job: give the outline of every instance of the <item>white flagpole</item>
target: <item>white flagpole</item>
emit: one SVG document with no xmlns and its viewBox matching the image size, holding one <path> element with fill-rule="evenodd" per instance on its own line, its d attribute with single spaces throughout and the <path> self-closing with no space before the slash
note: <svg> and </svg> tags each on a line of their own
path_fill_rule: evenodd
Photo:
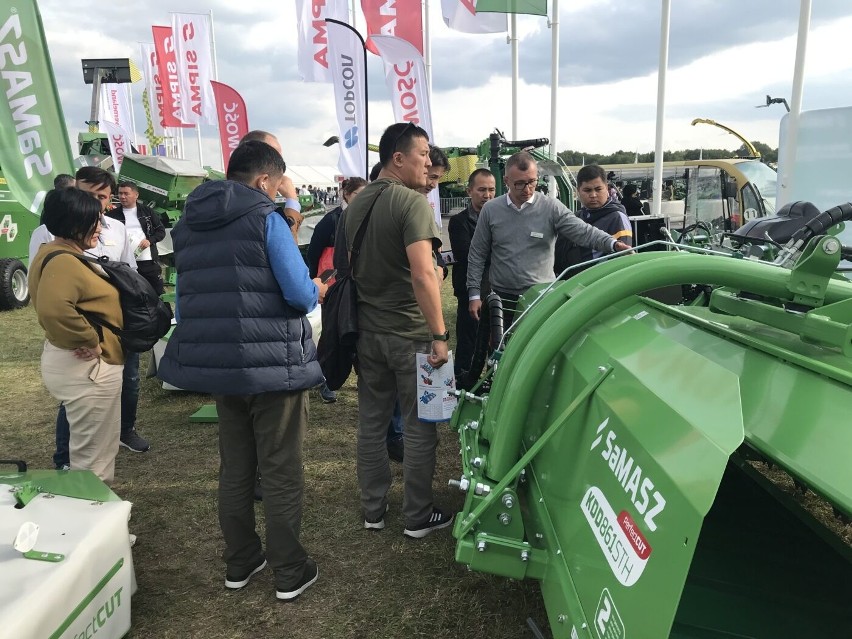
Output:
<svg viewBox="0 0 852 639">
<path fill-rule="evenodd" d="M 518 118 L 517 114 L 518 92 L 518 78 L 519 74 L 518 65 L 518 49 L 517 26 L 517 19 L 516 14 L 512 13 L 510 21 L 510 41 L 512 54 L 512 126 L 511 133 L 513 141 L 517 139 L 517 128 Z"/>
<path fill-rule="evenodd" d="M 787 203 L 791 196 L 794 178 L 793 171 L 796 158 L 796 149 L 801 108 L 802 102 L 806 52 L 812 4 L 812 0 L 801 0 L 795 62 L 791 98 L 791 108 L 786 120 L 786 129 L 785 144 L 782 157 L 782 167 L 783 171 L 780 177 L 780 191 L 776 203 L 776 207 Z"/>
<path fill-rule="evenodd" d="M 552 31 L 552 52 L 551 93 L 551 112 L 550 145 L 551 159 L 557 163 L 557 114 L 558 92 L 559 64 L 559 17 L 558 0 L 552 0 L 551 7 L 551 16 L 550 27 Z M 556 181 L 554 177 L 550 178 L 550 193 L 556 198 Z"/>
<path fill-rule="evenodd" d="M 652 215 L 661 216 L 662 192 L 663 146 L 663 139 L 665 108 L 665 89 L 668 58 L 669 33 L 670 27 L 671 0 L 662 0 L 658 81 L 656 127 L 655 154 L 653 181 Z"/>
<path fill-rule="evenodd" d="M 219 80 L 218 71 L 218 66 L 215 41 L 215 34 L 212 9 L 209 10 L 210 30 L 210 37 L 212 58 L 214 79 L 217 81 Z M 221 135 L 217 135 L 219 150 L 219 157 L 224 157 L 221 140 Z M 218 133 L 218 117 L 217 119 L 216 127 Z M 227 167 L 223 166 L 223 171 L 227 171 Z"/>
<path fill-rule="evenodd" d="M 423 0 L 422 4 L 424 8 L 423 29 L 424 64 L 426 73 L 427 84 L 429 91 L 430 96 L 431 94 L 432 81 L 431 70 L 431 46 L 429 20 L 429 0 Z"/>
</svg>

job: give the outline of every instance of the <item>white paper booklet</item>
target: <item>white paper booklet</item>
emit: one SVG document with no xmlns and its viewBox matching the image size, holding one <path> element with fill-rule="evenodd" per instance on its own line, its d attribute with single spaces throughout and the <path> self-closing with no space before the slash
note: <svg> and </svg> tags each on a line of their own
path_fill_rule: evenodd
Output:
<svg viewBox="0 0 852 639">
<path fill-rule="evenodd" d="M 432 367 L 427 360 L 428 355 L 424 353 L 416 353 L 416 359 L 417 369 L 416 374 L 417 378 L 418 418 L 424 421 L 434 422 L 449 421 L 458 401 L 451 393 L 456 387 L 455 383 L 453 357 L 452 351 L 449 352 L 449 361 L 439 368 Z"/>
</svg>

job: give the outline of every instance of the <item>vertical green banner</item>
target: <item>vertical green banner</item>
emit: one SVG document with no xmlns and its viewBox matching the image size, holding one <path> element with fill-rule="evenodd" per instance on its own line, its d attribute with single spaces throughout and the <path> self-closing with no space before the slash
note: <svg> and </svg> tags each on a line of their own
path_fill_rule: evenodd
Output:
<svg viewBox="0 0 852 639">
<path fill-rule="evenodd" d="M 35 0 L 11 0 L 0 3 L 0 104 L 0 164 L 12 195 L 25 207 L 34 213 L 39 210 L 46 192 L 52 188 L 55 175 L 59 173 L 72 173 L 73 164 L 64 117 L 59 99 L 40 15 Z"/>
</svg>

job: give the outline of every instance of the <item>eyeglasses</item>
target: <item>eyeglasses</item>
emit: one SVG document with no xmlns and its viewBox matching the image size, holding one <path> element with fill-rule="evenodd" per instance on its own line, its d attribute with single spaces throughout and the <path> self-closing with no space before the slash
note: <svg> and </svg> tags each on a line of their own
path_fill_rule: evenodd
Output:
<svg viewBox="0 0 852 639">
<path fill-rule="evenodd" d="M 517 181 L 512 184 L 513 189 L 517 191 L 523 191 L 528 188 L 532 188 L 534 189 L 538 182 L 537 178 L 529 181 Z"/>
<path fill-rule="evenodd" d="M 400 141 L 411 129 L 417 128 L 415 124 L 411 121 L 408 121 L 407 125 L 397 134 L 394 140 L 392 147 L 391 154 L 397 152 L 397 148 Z"/>
</svg>

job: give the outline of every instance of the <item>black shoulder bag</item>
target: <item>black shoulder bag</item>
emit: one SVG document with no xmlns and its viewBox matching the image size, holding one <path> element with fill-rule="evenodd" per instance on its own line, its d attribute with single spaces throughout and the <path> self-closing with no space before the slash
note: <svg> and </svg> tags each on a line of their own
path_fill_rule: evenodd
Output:
<svg viewBox="0 0 852 639">
<path fill-rule="evenodd" d="M 354 277 L 354 269 L 360 249 L 374 206 L 387 186 L 385 186 L 378 193 L 369 208 L 354 237 L 349 268 L 348 272 L 338 278 L 333 285 L 328 288 L 321 310 L 322 324 L 323 329 L 317 347 L 317 357 L 329 389 L 337 390 L 346 382 L 356 361 L 357 355 L 356 349 L 358 334 L 357 307 L 357 292 Z"/>
</svg>

